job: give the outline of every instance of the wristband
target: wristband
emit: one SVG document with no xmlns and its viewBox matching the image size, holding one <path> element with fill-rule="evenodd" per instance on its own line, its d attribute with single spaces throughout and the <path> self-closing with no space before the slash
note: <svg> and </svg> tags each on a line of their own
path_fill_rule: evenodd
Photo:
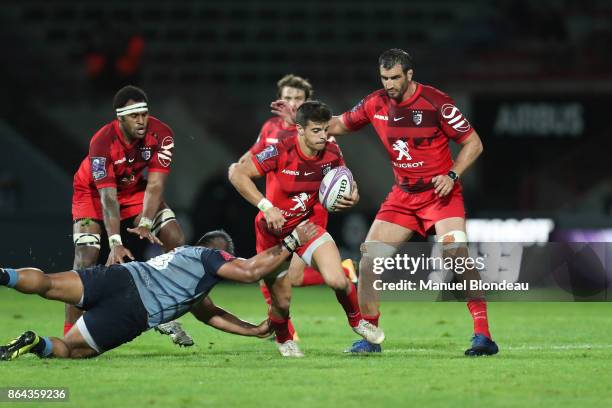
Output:
<svg viewBox="0 0 612 408">
<path fill-rule="evenodd" d="M 113 248 L 115 246 L 123 246 L 120 234 L 114 234 L 110 236 L 109 237 L 109 244 L 110 248 Z"/>
<path fill-rule="evenodd" d="M 143 216 L 140 220 L 138 226 L 139 227 L 144 227 L 150 230 L 151 229 L 153 224 L 153 220 Z"/>
<path fill-rule="evenodd" d="M 272 203 L 267 199 L 263 197 L 257 205 L 258 209 L 263 212 L 267 211 L 269 209 L 274 207 Z"/>
<path fill-rule="evenodd" d="M 289 252 L 293 253 L 299 245 L 299 240 L 294 237 L 292 233 L 287 236 L 282 240 L 282 244 Z"/>
</svg>

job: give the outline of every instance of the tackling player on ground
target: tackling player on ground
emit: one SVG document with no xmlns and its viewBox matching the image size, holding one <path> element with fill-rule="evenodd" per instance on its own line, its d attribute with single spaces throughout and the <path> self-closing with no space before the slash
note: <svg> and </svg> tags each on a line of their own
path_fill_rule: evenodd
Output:
<svg viewBox="0 0 612 408">
<path fill-rule="evenodd" d="M 407 52 L 399 49 L 391 49 L 382 53 L 378 62 L 380 76 L 383 88 L 368 95 L 351 110 L 331 119 L 329 131 L 330 135 L 341 135 L 358 130 L 371 123 L 388 153 L 395 177 L 395 184 L 381 206 L 367 235 L 365 248 L 376 246 L 379 256 L 393 256 L 396 247 L 384 243 L 397 243 L 409 240 L 415 232 L 425 236 L 430 229 L 435 229 L 438 242 L 443 243 L 443 256 L 467 256 L 465 225 L 465 213 L 460 178 L 484 150 L 479 136 L 449 96 L 433 87 L 413 82 L 413 60 Z M 464 354 L 472 356 L 497 354 L 498 349 L 489 332 L 486 301 L 482 292 L 468 292 L 468 308 L 474 322 L 474 335 L 471 346 Z M 375 326 L 379 323 L 379 304 L 370 291 L 373 273 L 372 255 L 365 251 L 360 262 L 359 298 L 363 317 Z M 380 352 L 380 346 L 361 340 L 352 345 L 351 352 Z M 275 113 L 291 122 L 292 112 L 281 102 L 273 106 Z M 454 162 L 449 147 L 449 140 L 460 143 L 462 147 Z M 481 279 L 476 269 L 463 274 L 463 279 L 471 280 Z M 462 248 L 456 249 L 456 243 L 464 243 Z"/>
<path fill-rule="evenodd" d="M 170 321 L 190 312 L 199 320 L 217 329 L 231 333 L 248 336 L 267 337 L 270 333 L 270 326 L 267 320 L 256 326 L 244 321 L 215 305 L 208 295 L 215 285 L 225 279 L 248 283 L 257 281 L 275 269 L 283 262 L 303 243 L 312 239 L 318 233 L 314 224 L 306 223 L 295 228 L 282 243 L 249 259 L 236 258 L 223 250 L 210 248 L 232 248 L 232 239 L 222 231 L 214 231 L 203 236 L 196 246 L 183 246 L 145 262 L 130 262 L 119 265 L 101 266 L 49 274 L 35 268 L 9 269 L 0 267 L 0 286 L 7 286 L 25 294 L 36 294 L 44 298 L 68 303 L 87 311 L 63 338 L 43 337 L 31 331 L 27 331 L 5 346 L 0 346 L 0 360 L 13 360 L 26 353 L 33 353 L 41 357 L 80 358 L 93 357 L 131 341 L 145 331 L 160 324 Z"/>
<path fill-rule="evenodd" d="M 250 159 L 230 168 L 230 180 L 240 194 L 249 202 L 260 209 L 255 221 L 257 253 L 262 252 L 275 245 L 289 233 L 297 224 L 308 219 L 317 225 L 318 234 L 298 250 L 292 260 L 292 264 L 305 263 L 316 268 L 321 274 L 326 284 L 333 289 L 348 318 L 349 324 L 354 331 L 372 343 L 379 344 L 384 340 L 384 332 L 361 318 L 355 286 L 344 274 L 338 249 L 333 239 L 321 224 L 321 217 L 316 217 L 313 210 L 318 198 L 319 187 L 326 172 L 335 167 L 344 165 L 344 160 L 337 144 L 328 142 L 328 129 L 331 112 L 325 104 L 317 101 L 307 101 L 300 106 L 296 114 L 296 119 L 298 135 L 287 139 L 278 144 L 268 146 L 256 153 Z M 303 356 L 288 328 L 291 285 L 286 274 L 281 273 L 277 278 L 265 279 L 272 296 L 272 303 L 269 313 L 280 353 L 288 357 L 299 357 Z M 338 208 L 345 209 L 355 205 L 360 197 L 354 184 L 352 196 L 339 201 Z M 265 198 L 257 188 L 253 179 L 268 175 Z"/>
<path fill-rule="evenodd" d="M 297 135 L 297 129 L 295 123 L 290 123 L 278 116 L 274 116 L 266 121 L 263 125 L 256 141 L 250 149 L 240 158 L 239 163 L 251 160 L 252 155 L 264 149 L 269 146 L 278 144 Z M 294 112 L 306 101 L 312 97 L 313 93 L 312 85 L 306 79 L 289 73 L 279 80 L 277 84 L 277 96 Z M 294 287 L 321 285 L 325 283 L 321 274 L 315 269 L 302 263 L 295 262 L 288 272 L 289 279 Z M 319 219 L 318 224 L 326 229 L 328 220 L 328 211 L 317 201 L 313 209 L 314 217 Z M 344 272 L 355 284 L 357 280 L 352 260 L 348 259 L 342 262 Z M 260 288 L 267 304 L 271 306 L 271 296 L 264 282 L 260 283 Z M 288 323 L 290 333 L 297 342 L 298 338 L 290 319 Z M 269 180 L 273 176 L 269 173 L 265 179 Z"/>
<path fill-rule="evenodd" d="M 159 244 L 167 251 L 184 244 L 184 236 L 173 212 L 163 201 L 165 183 L 169 173 L 174 146 L 173 132 L 167 125 L 149 114 L 148 98 L 142 89 L 132 86 L 126 86 L 117 92 L 113 101 L 116 119 L 102 127 L 91 139 L 88 156 L 84 159 L 74 177 L 74 191 L 72 203 L 73 227 L 73 239 L 75 247 L 74 269 L 81 269 L 95 265 L 99 259 L 102 231 L 106 232 L 110 249 L 107 265 L 135 259 L 132 252 L 123 245 L 121 231 L 127 227 L 127 231 L 151 242 Z M 187 346 L 193 345 L 193 341 L 182 329 L 178 322 L 171 322 L 158 328 L 162 333 L 170 335 L 176 344 Z M 64 334 L 70 330 L 82 312 L 67 304 Z"/>
</svg>

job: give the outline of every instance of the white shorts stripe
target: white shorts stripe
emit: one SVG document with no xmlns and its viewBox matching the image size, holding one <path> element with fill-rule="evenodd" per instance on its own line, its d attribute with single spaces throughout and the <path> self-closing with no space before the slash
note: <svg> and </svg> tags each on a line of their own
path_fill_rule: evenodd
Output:
<svg viewBox="0 0 612 408">
<path fill-rule="evenodd" d="M 94 340 L 91 336 L 88 330 L 84 321 L 83 316 L 82 316 L 77 320 L 76 325 L 86 342 L 90 347 L 96 351 L 96 352 L 101 353 L 100 349 Z"/>
<path fill-rule="evenodd" d="M 312 257 L 315 251 L 323 244 L 329 241 L 333 241 L 333 239 L 329 233 L 326 232 L 318 238 L 309 245 L 301 257 L 308 266 L 312 266 Z"/>
</svg>

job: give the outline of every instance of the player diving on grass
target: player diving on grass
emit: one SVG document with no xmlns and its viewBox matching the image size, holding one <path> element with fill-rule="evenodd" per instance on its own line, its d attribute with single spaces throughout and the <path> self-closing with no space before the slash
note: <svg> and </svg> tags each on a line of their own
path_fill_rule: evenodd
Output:
<svg viewBox="0 0 612 408">
<path fill-rule="evenodd" d="M 302 223 L 278 244 L 248 259 L 236 258 L 228 252 L 216 248 L 232 249 L 232 241 L 227 234 L 215 232 L 204 235 L 195 246 L 182 246 L 145 262 L 132 262 L 107 266 L 97 266 L 50 274 L 35 268 L 10 269 L 0 267 L 0 285 L 9 287 L 25 294 L 36 294 L 46 299 L 64 302 L 86 311 L 63 338 L 40 336 L 32 331 L 27 331 L 8 344 L 0 347 L 0 360 L 13 360 L 26 353 L 33 353 L 41 357 L 78 358 L 93 357 L 131 341 L 142 333 L 162 323 L 170 321 L 190 312 L 200 321 L 222 331 L 245 336 L 266 337 L 270 335 L 270 325 L 267 320 L 258 325 L 251 324 L 216 306 L 208 295 L 212 288 L 223 279 L 246 283 L 255 282 L 277 269 L 292 253 L 317 235 L 318 229 L 313 223 Z"/>
<path fill-rule="evenodd" d="M 270 146 L 277 145 L 287 139 L 295 138 L 298 133 L 295 122 L 289 123 L 279 116 L 274 116 L 264 123 L 253 146 L 243 154 L 238 163 L 242 163 L 252 160 L 252 155 Z M 314 92 L 311 83 L 307 80 L 297 75 L 289 74 L 282 77 L 277 83 L 277 99 L 284 101 L 294 112 L 306 101 L 310 100 Z M 324 278 L 316 269 L 303 263 L 294 262 L 287 273 L 293 287 L 301 287 L 326 284 Z M 328 212 L 317 200 L 313 208 L 313 217 L 318 219 L 317 224 L 326 229 L 328 218 Z M 352 259 L 347 259 L 342 262 L 343 272 L 356 284 L 357 280 Z M 271 295 L 265 283 L 261 281 L 260 289 L 267 304 L 272 305 Z M 289 318 L 288 326 L 294 340 L 298 341 L 298 336 Z M 265 178 L 272 183 L 273 173 L 268 173 Z M 300 206 L 300 201 L 296 201 L 296 206 Z"/>
<path fill-rule="evenodd" d="M 296 112 L 297 134 L 277 144 L 268 146 L 254 153 L 250 159 L 230 167 L 229 176 L 231 182 L 242 196 L 260 210 L 255 220 L 256 242 L 257 253 L 276 245 L 298 224 L 304 220 L 310 220 L 317 226 L 318 234 L 299 249 L 291 261 L 292 269 L 296 263 L 302 270 L 305 264 L 312 266 L 320 272 L 326 284 L 334 290 L 338 301 L 345 311 L 350 327 L 358 334 L 373 344 L 381 344 L 385 337 L 382 330 L 362 319 L 358 303 L 356 287 L 343 272 L 339 251 L 333 239 L 325 228 L 324 220 L 316 215 L 314 208 L 318 200 L 318 193 L 323 176 L 331 169 L 345 164 L 339 145 L 328 142 L 328 127 L 332 115 L 328 106 L 318 101 L 305 101 Z M 269 315 L 279 351 L 284 357 L 299 357 L 303 356 L 289 328 L 289 310 L 291 294 L 291 283 L 286 273 L 289 265 L 279 265 L 279 275 L 265 279 L 272 299 Z M 340 200 L 337 208 L 346 209 L 355 205 L 360 197 L 354 184 L 351 196 Z M 266 175 L 266 197 L 258 190 L 253 180 Z"/>
</svg>

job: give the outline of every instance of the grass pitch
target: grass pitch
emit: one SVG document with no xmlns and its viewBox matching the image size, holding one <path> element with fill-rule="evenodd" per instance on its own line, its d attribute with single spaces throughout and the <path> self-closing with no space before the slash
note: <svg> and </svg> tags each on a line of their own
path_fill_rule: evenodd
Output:
<svg viewBox="0 0 612 408">
<path fill-rule="evenodd" d="M 348 327 L 344 315 L 331 290 L 318 287 L 295 289 L 293 298 L 292 314 L 306 357 L 301 360 L 280 358 L 272 342 L 229 335 L 203 325 L 189 315 L 181 320 L 198 345 L 188 349 L 179 349 L 167 338 L 152 331 L 146 333 L 131 343 L 91 360 L 41 360 L 29 355 L 12 362 L 0 362 L 0 387 L 69 387 L 70 401 L 58 405 L 85 407 L 170 407 L 229 406 L 300 407 L 330 406 L 343 407 L 396 406 L 484 407 L 612 407 L 612 305 L 603 303 L 489 303 L 489 315 L 493 334 L 501 353 L 494 357 L 470 358 L 462 356 L 471 336 L 472 322 L 463 303 L 391 302 L 383 305 L 381 324 L 387 336 L 382 355 L 352 356 L 341 353 L 356 337 Z M 60 335 L 63 323 L 63 305 L 0 288 L 0 341 L 5 343 L 26 329 L 32 329 L 43 335 Z M 216 303 L 253 322 L 265 319 L 266 308 L 256 286 L 225 285 L 214 289 L 211 296 Z M 37 406 L 41 403 L 18 403 L 18 407 Z M 0 402 L 0 407 L 13 404 Z"/>
</svg>

